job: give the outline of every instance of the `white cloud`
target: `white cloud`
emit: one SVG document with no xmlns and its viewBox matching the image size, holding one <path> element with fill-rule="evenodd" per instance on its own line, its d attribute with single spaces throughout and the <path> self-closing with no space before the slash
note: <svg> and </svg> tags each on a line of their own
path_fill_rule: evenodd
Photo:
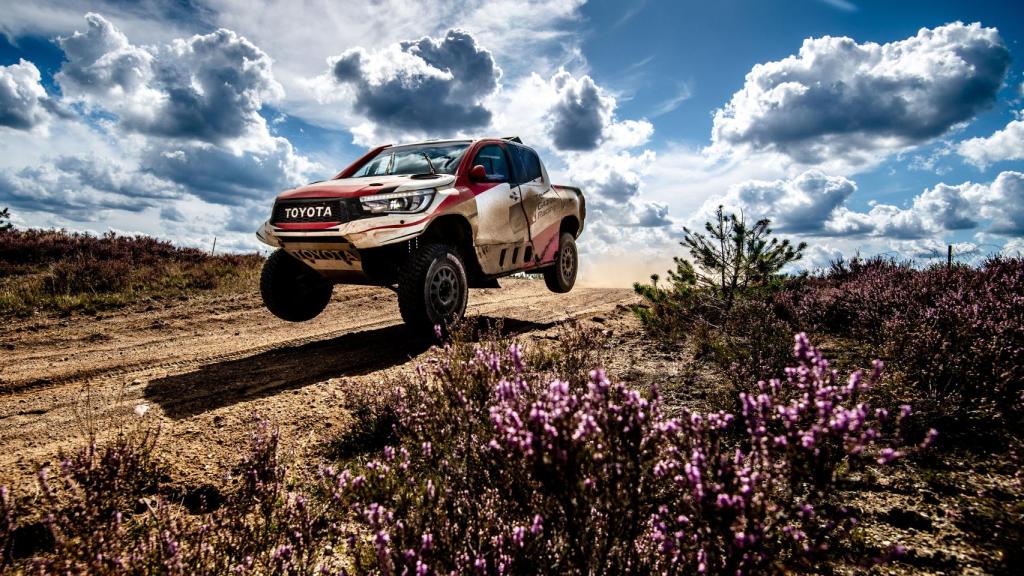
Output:
<svg viewBox="0 0 1024 576">
<path fill-rule="evenodd" d="M 32 35 L 51 38 L 64 34 L 80 25 L 83 13 L 94 12 L 106 14 L 123 30 L 131 30 L 133 35 L 151 42 L 162 42 L 194 32 L 197 27 L 209 27 L 208 21 L 209 11 L 202 3 L 194 1 L 138 0 L 127 2 L 120 0 L 48 0 L 44 2 L 6 2 L 0 20 L 0 33 L 10 39 L 15 39 L 25 35 Z"/>
<path fill-rule="evenodd" d="M 912 208 L 905 209 L 892 205 L 875 203 L 867 213 L 859 213 L 848 210 L 842 211 L 833 227 L 834 232 L 848 235 L 858 233 L 896 239 L 916 239 L 923 238 L 940 231 L 932 226 L 933 222 L 927 213 Z"/>
<path fill-rule="evenodd" d="M 989 185 L 967 182 L 955 185 L 941 183 L 914 197 L 910 207 L 905 209 L 890 205 L 876 204 L 865 214 L 847 210 L 838 215 L 834 226 L 837 232 L 848 226 L 856 232 L 901 239 L 918 239 L 934 237 L 948 231 L 980 229 L 989 234 L 1002 235 L 1024 235 L 1024 173 L 1007 171 L 1000 173 Z"/>
<path fill-rule="evenodd" d="M 174 40 L 161 48 L 135 46 L 112 22 L 97 14 L 86 14 L 87 30 L 57 39 L 67 58 L 55 78 L 67 97 L 118 115 L 122 128 L 146 134 L 221 143 L 228 140 L 266 131 L 265 120 L 258 114 L 264 103 L 279 100 L 283 97 L 283 89 L 273 76 L 270 58 L 263 51 L 233 31 L 221 29 L 209 34 Z"/>
<path fill-rule="evenodd" d="M 111 210 L 137 212 L 158 205 L 160 201 L 182 196 L 180 189 L 172 183 L 150 175 L 137 172 L 132 165 L 93 156 L 83 155 L 56 158 L 51 162 L 18 170 L 0 170 L 0 201 L 17 209 L 41 212 L 50 212 L 73 221 L 83 222 L 100 219 Z"/>
<path fill-rule="evenodd" d="M 934 238 L 907 241 L 897 243 L 899 252 L 902 256 L 917 260 L 946 259 L 949 245 L 953 247 L 954 259 L 958 262 L 970 262 L 983 254 L 977 244 L 970 242 L 947 243 Z"/>
<path fill-rule="evenodd" d="M 792 179 L 771 181 L 751 180 L 731 187 L 724 196 L 710 200 L 700 212 L 705 216 L 709 214 L 720 204 L 732 211 L 743 211 L 753 221 L 767 216 L 780 231 L 803 233 L 826 231 L 826 226 L 836 212 L 857 189 L 855 182 L 841 176 L 829 176 L 817 170 L 809 170 Z"/>
<path fill-rule="evenodd" d="M 846 12 L 854 12 L 858 10 L 858 7 L 853 3 L 848 0 L 819 0 L 819 1 L 836 9 Z"/>
<path fill-rule="evenodd" d="M 145 88 L 152 79 L 152 54 L 143 48 L 132 45 L 124 34 L 106 18 L 94 13 L 89 13 L 84 16 L 88 27 L 85 32 L 76 31 L 69 36 L 58 37 L 57 41 L 65 54 L 66 60 L 55 77 L 66 97 L 87 101 L 93 98 L 102 98 L 105 102 L 107 97 L 129 98 Z"/>
<path fill-rule="evenodd" d="M 646 150 L 638 154 L 623 151 L 616 154 L 589 154 L 572 156 L 565 177 L 568 182 L 585 188 L 588 194 L 595 203 L 623 204 L 639 195 L 643 177 L 650 166 L 656 159 L 656 154 L 652 151 Z"/>
<path fill-rule="evenodd" d="M 791 265 L 794 270 L 801 271 L 805 270 L 809 271 L 826 268 L 833 262 L 845 258 L 846 255 L 844 251 L 826 242 L 816 242 L 812 244 L 809 244 L 803 252 L 803 257 Z"/>
<path fill-rule="evenodd" d="M 1010 238 L 1004 245 L 1001 250 L 1001 254 L 1011 257 L 1024 257 L 1024 237 Z"/>
<path fill-rule="evenodd" d="M 1003 172 L 990 184 L 965 183 L 954 185 L 941 183 L 915 196 L 907 208 L 872 202 L 867 212 L 854 211 L 845 204 L 858 188 L 854 182 L 842 176 L 829 176 L 817 170 L 810 170 L 794 178 L 769 181 L 753 180 L 733 185 L 725 194 L 708 199 L 689 221 L 691 225 L 698 225 L 708 219 L 718 204 L 733 212 L 743 212 L 749 221 L 768 217 L 778 231 L 810 237 L 872 237 L 896 240 L 917 240 L 932 239 L 953 231 L 983 228 L 990 234 L 1011 235 L 1024 233 L 1024 174 L 1016 172 Z"/>
<path fill-rule="evenodd" d="M 297 153 L 288 140 L 271 134 L 260 112 L 266 102 L 279 100 L 283 95 L 271 69 L 270 59 L 262 50 L 232 31 L 222 29 L 209 34 L 174 39 L 161 46 L 138 46 L 102 15 L 89 14 L 87 30 L 59 38 L 67 58 L 56 78 L 68 100 L 83 103 L 89 112 L 104 111 L 95 122 L 60 121 L 54 125 L 53 133 L 2 146 L 17 157 L 0 169 L 0 199 L 36 222 L 86 229 L 116 227 L 164 236 L 169 233 L 185 243 L 226 232 L 230 245 L 255 247 L 252 233 L 276 193 L 301 183 L 323 169 Z"/>
<path fill-rule="evenodd" d="M 991 220 L 991 224 L 988 229 L 989 233 L 1015 236 L 1024 235 L 1024 173 L 1013 171 L 1004 171 L 998 175 L 990 185 L 969 187 L 964 192 L 965 196 L 981 206 L 980 216 Z"/>
<path fill-rule="evenodd" d="M 491 121 L 491 112 L 483 102 L 498 90 L 502 72 L 487 49 L 477 44 L 476 39 L 466 31 L 453 29 L 440 38 L 424 37 L 414 41 L 399 42 L 380 50 L 370 51 L 360 47 L 350 49 L 328 60 L 329 72 L 313 80 L 324 103 L 351 103 L 353 111 L 367 121 L 355 129 L 357 140 L 368 145 L 389 137 L 408 139 L 427 136 L 448 137 L 487 127 Z"/>
<path fill-rule="evenodd" d="M 933 228 L 949 230 L 971 229 L 977 226 L 977 208 L 971 200 L 972 191 L 979 187 L 969 183 L 953 186 L 941 183 L 934 187 L 926 190 L 914 199 L 913 204 L 914 210 L 929 215 Z"/>
<path fill-rule="evenodd" d="M 565 70 L 561 70 L 551 80 L 553 86 L 558 95 L 557 101 L 548 109 L 549 127 L 554 146 L 560 150 L 573 151 L 586 151 L 596 149 L 604 138 L 605 126 L 611 123 L 615 100 L 606 94 L 587 75 L 577 78 Z"/>
<path fill-rule="evenodd" d="M 271 0 L 261 3 L 258 11 L 247 0 L 208 0 L 216 23 L 244 35 L 274 57 L 275 75 L 286 89 L 284 106 L 289 114 L 318 125 L 333 128 L 356 129 L 358 142 L 373 138 L 373 127 L 368 125 L 347 106 L 323 104 L 322 83 L 309 81 L 324 72 L 324 59 L 358 46 L 371 53 L 401 42 L 425 36 L 441 37 L 452 28 L 465 30 L 500 58 L 498 64 L 509 75 L 518 79 L 536 71 L 546 76 L 578 55 L 575 22 L 579 17 L 578 10 L 585 0 L 468 0 L 462 3 L 443 0 L 381 0 L 374 2 L 337 2 L 330 0 L 309 0 L 303 3 L 303 12 L 317 16 L 303 21 L 302 27 L 294 25 L 295 3 L 288 0 Z"/>
<path fill-rule="evenodd" d="M 21 130 L 29 130 L 45 126 L 50 116 L 49 110 L 50 102 L 45 90 L 41 84 L 40 72 L 32 62 L 20 58 L 19 63 L 0 67 L 0 126 Z"/>
<path fill-rule="evenodd" d="M 284 138 L 272 137 L 265 141 L 268 147 L 237 151 L 207 143 L 179 143 L 173 146 L 163 144 L 150 146 L 143 152 L 141 164 L 147 172 L 182 185 L 192 194 L 210 203 L 229 205 L 237 205 L 260 199 L 267 206 L 277 193 L 308 181 L 310 174 L 321 169 L 295 153 L 290 143 Z"/>
<path fill-rule="evenodd" d="M 963 141 L 957 145 L 957 152 L 974 165 L 984 167 L 999 161 L 1024 159 L 1024 110 L 1017 114 L 1017 119 L 1010 121 L 1005 128 L 997 131 L 990 136 L 973 138 Z"/>
<path fill-rule="evenodd" d="M 493 133 L 504 135 L 519 135 L 530 145 L 544 148 L 564 158 L 578 158 L 594 155 L 614 156 L 620 152 L 645 145 L 655 130 L 648 120 L 619 119 L 616 114 L 618 104 L 616 97 L 585 75 L 576 75 L 561 68 L 546 79 L 537 73 L 509 82 L 495 98 L 494 117 L 491 127 Z M 574 116 L 569 111 L 581 90 L 598 98 L 599 106 L 596 116 L 588 113 Z"/>
<path fill-rule="evenodd" d="M 684 83 L 677 91 L 674 95 L 658 103 L 651 112 L 650 117 L 655 118 L 672 112 L 678 108 L 682 103 L 690 99 L 693 95 L 693 90 L 689 83 Z"/>
<path fill-rule="evenodd" d="M 1008 69 L 1011 58 L 996 29 L 955 23 L 931 29 L 921 29 L 915 37 L 885 44 L 859 43 L 847 37 L 827 37 L 806 39 L 798 54 L 779 61 L 757 64 L 747 75 L 743 89 L 735 93 L 727 105 L 716 112 L 712 134 L 713 146 L 720 150 L 777 151 L 802 164 L 819 164 L 838 157 L 851 166 L 869 164 L 890 153 L 931 140 L 993 104 Z"/>
</svg>

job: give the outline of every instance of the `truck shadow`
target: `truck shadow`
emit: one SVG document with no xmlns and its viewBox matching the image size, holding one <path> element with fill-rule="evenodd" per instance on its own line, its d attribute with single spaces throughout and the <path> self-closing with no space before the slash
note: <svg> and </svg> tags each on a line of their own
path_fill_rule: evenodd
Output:
<svg viewBox="0 0 1024 576">
<path fill-rule="evenodd" d="M 337 377 L 362 375 L 401 364 L 429 349 L 433 341 L 413 337 L 404 325 L 397 325 L 345 334 L 333 338 L 270 350 L 243 358 L 210 363 L 190 372 L 154 379 L 148 382 L 143 394 L 146 399 L 159 405 L 167 416 L 174 419 L 182 419 L 236 403 L 273 395 Z M 556 323 L 540 323 L 514 319 L 478 316 L 467 319 L 476 323 L 477 333 L 492 327 L 505 335 L 548 329 Z"/>
</svg>

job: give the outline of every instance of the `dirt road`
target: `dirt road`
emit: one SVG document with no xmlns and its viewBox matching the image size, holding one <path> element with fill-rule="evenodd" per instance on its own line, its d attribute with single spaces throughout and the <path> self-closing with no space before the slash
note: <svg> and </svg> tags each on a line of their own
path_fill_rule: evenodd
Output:
<svg viewBox="0 0 1024 576">
<path fill-rule="evenodd" d="M 336 288 L 333 302 L 321 316 L 309 323 L 293 324 L 278 320 L 264 310 L 257 293 L 151 304 L 102 316 L 20 321 L 5 326 L 0 338 L 0 484 L 31 486 L 39 461 L 51 459 L 61 450 L 77 446 L 92 428 L 107 431 L 136 424 L 135 407 L 146 406 L 146 422 L 162 424 L 161 443 L 178 479 L 197 486 L 215 481 L 243 447 L 254 412 L 270 418 L 281 426 L 286 447 L 299 455 L 312 439 L 344 423 L 345 413 L 339 409 L 346 392 L 412 368 L 426 346 L 410 339 L 398 315 L 397 302 L 389 290 L 369 287 L 343 286 Z M 503 288 L 471 291 L 468 316 L 500 320 L 513 332 L 545 331 L 564 319 L 605 313 L 636 299 L 628 289 L 577 288 L 567 296 L 548 292 L 541 281 L 513 279 L 502 281 Z"/>
</svg>

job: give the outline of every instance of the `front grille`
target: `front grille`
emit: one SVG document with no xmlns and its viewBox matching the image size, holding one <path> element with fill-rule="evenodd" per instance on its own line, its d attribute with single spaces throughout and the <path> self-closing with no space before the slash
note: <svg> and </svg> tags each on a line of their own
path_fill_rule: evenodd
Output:
<svg viewBox="0 0 1024 576">
<path fill-rule="evenodd" d="M 345 223 L 363 217 L 359 204 L 357 199 L 297 199 L 279 201 L 275 204 L 271 220 L 271 224 L 288 223 L 301 223 L 320 222 Z"/>
</svg>

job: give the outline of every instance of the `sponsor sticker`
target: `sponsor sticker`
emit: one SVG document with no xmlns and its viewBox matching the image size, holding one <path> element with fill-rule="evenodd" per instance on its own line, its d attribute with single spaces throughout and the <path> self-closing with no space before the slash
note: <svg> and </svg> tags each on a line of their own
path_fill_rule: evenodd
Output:
<svg viewBox="0 0 1024 576">
<path fill-rule="evenodd" d="M 353 265 L 359 262 L 358 254 L 345 250 L 311 249 L 299 249 L 297 250 L 288 250 L 291 254 L 311 264 L 327 261 L 330 262 L 340 262 L 349 265 Z"/>
</svg>

